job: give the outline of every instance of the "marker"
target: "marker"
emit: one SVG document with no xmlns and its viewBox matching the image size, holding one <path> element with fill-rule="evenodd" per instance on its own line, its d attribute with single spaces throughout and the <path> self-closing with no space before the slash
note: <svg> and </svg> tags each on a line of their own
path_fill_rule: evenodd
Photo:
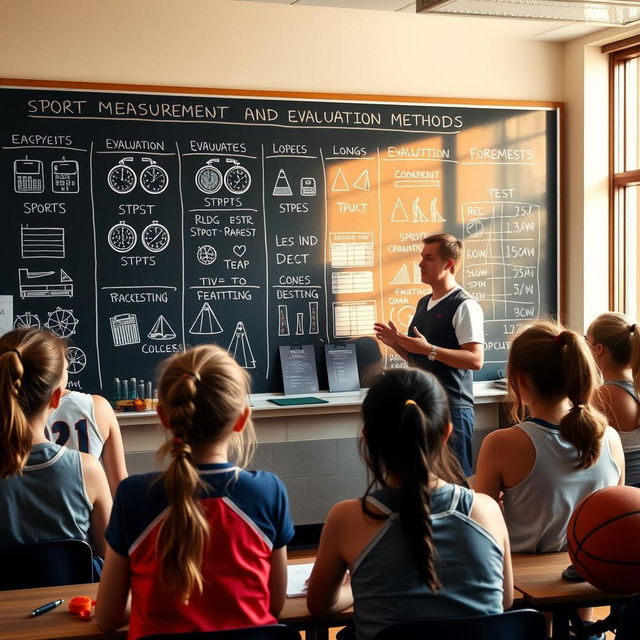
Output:
<svg viewBox="0 0 640 640">
<path fill-rule="evenodd" d="M 64 599 L 59 599 L 52 602 L 43 605 L 35 609 L 31 612 L 31 616 L 38 616 L 43 614 L 49 611 L 54 609 L 64 602 Z"/>
</svg>

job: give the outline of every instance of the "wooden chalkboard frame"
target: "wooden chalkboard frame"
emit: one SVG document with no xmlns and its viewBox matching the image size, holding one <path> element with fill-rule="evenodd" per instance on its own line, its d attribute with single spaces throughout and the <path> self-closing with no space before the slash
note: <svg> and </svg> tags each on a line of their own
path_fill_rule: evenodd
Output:
<svg viewBox="0 0 640 640">
<path fill-rule="evenodd" d="M 125 93 L 140 93 L 172 95 L 234 97 L 338 101 L 342 102 L 347 101 L 381 103 L 413 103 L 417 105 L 465 106 L 543 109 L 549 111 L 555 111 L 557 115 L 557 138 L 556 142 L 557 164 L 556 168 L 557 184 L 556 255 L 558 270 L 556 282 L 558 319 L 563 320 L 566 313 L 566 271 L 565 186 L 564 104 L 560 102 L 550 101 L 528 101 L 414 96 L 379 94 L 355 94 L 233 89 L 132 84 L 33 79 L 0 78 L 0 86 L 8 88 L 22 88 L 97 91 Z"/>
</svg>

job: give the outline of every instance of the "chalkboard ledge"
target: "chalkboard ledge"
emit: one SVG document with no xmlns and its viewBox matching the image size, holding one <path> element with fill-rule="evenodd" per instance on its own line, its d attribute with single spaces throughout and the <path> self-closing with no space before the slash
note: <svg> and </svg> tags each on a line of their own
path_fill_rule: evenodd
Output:
<svg viewBox="0 0 640 640">
<path fill-rule="evenodd" d="M 283 416 L 288 417 L 299 415 L 358 413 L 363 399 L 366 394 L 366 388 L 359 391 L 333 393 L 325 392 L 313 393 L 314 396 L 327 401 L 326 404 L 278 406 L 267 401 L 271 398 L 284 396 L 272 393 L 256 394 L 251 395 L 252 412 L 255 418 L 267 418 Z M 500 403 L 507 401 L 507 391 L 497 388 L 492 381 L 474 382 L 474 396 L 476 405 Z M 155 410 L 136 413 L 118 413 L 117 417 L 120 424 L 129 426 L 149 424 L 158 422 Z M 300 397 L 310 395 L 300 393 Z M 287 397 L 297 397 L 295 394 Z"/>
</svg>

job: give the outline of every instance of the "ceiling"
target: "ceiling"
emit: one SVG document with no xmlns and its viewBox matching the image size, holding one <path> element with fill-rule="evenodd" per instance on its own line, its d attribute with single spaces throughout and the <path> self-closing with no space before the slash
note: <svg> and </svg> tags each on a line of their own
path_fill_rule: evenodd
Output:
<svg viewBox="0 0 640 640">
<path fill-rule="evenodd" d="M 490 18 L 439 16 L 443 19 L 473 21 L 477 23 L 479 29 L 487 29 L 493 32 L 498 31 L 511 39 L 524 39 L 561 42 L 571 40 L 604 29 L 604 26 L 581 23 L 572 23 L 553 21 Z M 423 19 L 426 14 L 416 14 L 416 11 L 415 1 L 403 0 L 235 0 L 305 6 L 315 6 L 373 10 L 395 12 L 412 13 L 416 15 L 416 20 Z"/>
</svg>

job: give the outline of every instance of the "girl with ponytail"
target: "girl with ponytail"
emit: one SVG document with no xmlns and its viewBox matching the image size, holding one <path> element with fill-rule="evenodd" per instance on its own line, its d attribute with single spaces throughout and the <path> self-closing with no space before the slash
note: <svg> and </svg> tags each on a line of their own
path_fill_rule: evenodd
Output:
<svg viewBox="0 0 640 640">
<path fill-rule="evenodd" d="M 501 494 L 512 551 L 542 553 L 566 550 L 566 528 L 575 507 L 584 497 L 603 487 L 624 483 L 624 460 L 620 439 L 593 404 L 597 383 L 597 368 L 583 337 L 552 322 L 540 321 L 526 327 L 514 338 L 509 354 L 508 374 L 512 419 L 521 424 L 493 432 L 484 439 L 479 454 L 473 487 L 499 501 Z"/>
<path fill-rule="evenodd" d="M 55 334 L 38 329 L 17 329 L 0 336 L 0 504 L 0 545 L 42 542 L 66 539 L 77 539 L 89 541 L 97 555 L 104 554 L 104 533 L 111 507 L 111 498 L 105 474 L 97 460 L 90 455 L 73 451 L 49 442 L 45 435 L 46 420 L 51 411 L 57 407 L 67 382 L 66 343 Z"/>
<path fill-rule="evenodd" d="M 165 473 L 131 476 L 119 484 L 107 533 L 107 555 L 98 593 L 96 615 L 99 626 L 108 632 L 129 622 L 129 640 L 161 633 L 214 630 L 271 624 L 284 605 L 287 572 L 286 545 L 293 536 L 293 526 L 289 515 L 287 494 L 280 480 L 270 472 L 242 470 L 250 460 L 255 441 L 248 405 L 249 376 L 225 350 L 213 345 L 203 345 L 175 355 L 164 363 L 158 387 L 158 414 L 170 437 L 159 453 L 168 455 L 169 461 Z M 130 611 L 126 602 L 131 591 Z"/>
<path fill-rule="evenodd" d="M 369 470 L 370 482 L 362 498 L 339 503 L 330 510 L 323 529 L 317 558 L 308 586 L 307 605 L 313 614 L 322 614 L 340 610 L 354 604 L 355 635 L 360 640 L 372 640 L 381 629 L 410 618 L 461 616 L 499 613 L 511 605 L 513 592 L 511 564 L 507 532 L 499 507 L 493 500 L 461 486 L 462 470 L 446 443 L 452 430 L 446 393 L 432 374 L 413 368 L 384 370 L 373 380 L 362 406 L 363 428 L 360 442 L 361 454 Z"/>
<path fill-rule="evenodd" d="M 625 470 L 626 484 L 640 487 L 640 329 L 637 324 L 631 323 L 627 317 L 619 313 L 604 313 L 597 317 L 589 327 L 586 337 L 603 377 L 603 382 L 598 391 L 597 404 L 607 417 L 611 425 L 619 432 L 625 456 Z"/>
</svg>

